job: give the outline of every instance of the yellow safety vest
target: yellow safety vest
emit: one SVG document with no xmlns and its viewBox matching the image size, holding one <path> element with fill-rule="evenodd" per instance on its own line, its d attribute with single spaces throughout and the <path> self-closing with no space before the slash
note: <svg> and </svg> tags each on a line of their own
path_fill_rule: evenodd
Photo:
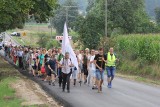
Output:
<svg viewBox="0 0 160 107">
<path fill-rule="evenodd" d="M 107 61 L 106 66 L 115 66 L 116 58 L 114 54 L 113 54 L 111 57 L 110 52 L 108 52 L 107 57 Z"/>
</svg>

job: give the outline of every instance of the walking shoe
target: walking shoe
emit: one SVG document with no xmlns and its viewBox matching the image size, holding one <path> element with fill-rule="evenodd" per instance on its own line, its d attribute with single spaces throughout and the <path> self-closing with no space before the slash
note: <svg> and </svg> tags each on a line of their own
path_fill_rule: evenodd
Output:
<svg viewBox="0 0 160 107">
<path fill-rule="evenodd" d="M 79 81 L 81 87 L 82 82 L 83 81 Z"/>
<path fill-rule="evenodd" d="M 93 85 L 92 88 L 92 90 L 97 89 L 96 85 Z"/>
<path fill-rule="evenodd" d="M 55 86 L 55 84 L 56 83 L 52 82 L 52 85 Z"/>
<path fill-rule="evenodd" d="M 60 89 L 61 88 L 61 84 L 59 84 Z"/>
<path fill-rule="evenodd" d="M 68 93 L 70 93 L 70 90 L 67 90 Z"/>
<path fill-rule="evenodd" d="M 94 89 L 96 89 L 97 91 L 98 87 L 96 85 Z"/>
<path fill-rule="evenodd" d="M 49 81 L 49 85 L 51 85 L 51 81 Z"/>
<path fill-rule="evenodd" d="M 64 88 L 63 90 L 62 88 L 62 92 L 65 92 Z"/>
<path fill-rule="evenodd" d="M 111 88 L 111 82 L 107 84 L 109 85 L 106 87 Z"/>
<path fill-rule="evenodd" d="M 110 82 L 110 88 L 112 88 L 112 82 Z"/>
<path fill-rule="evenodd" d="M 84 84 L 88 83 L 87 82 L 87 80 L 85 80 Z"/>
</svg>

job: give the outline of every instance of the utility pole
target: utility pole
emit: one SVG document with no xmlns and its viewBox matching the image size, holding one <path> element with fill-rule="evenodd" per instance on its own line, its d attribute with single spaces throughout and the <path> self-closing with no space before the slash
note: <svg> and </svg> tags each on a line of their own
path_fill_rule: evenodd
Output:
<svg viewBox="0 0 160 107">
<path fill-rule="evenodd" d="M 68 13 L 69 7 L 66 7 L 66 25 L 68 25 Z"/>
<path fill-rule="evenodd" d="M 51 21 L 51 17 L 50 19 L 50 23 L 49 28 L 51 28 L 51 41 L 52 39 L 52 28 Z"/>
<path fill-rule="evenodd" d="M 105 35 L 107 38 L 107 12 L 108 8 L 107 5 L 107 3 L 108 5 L 107 0 L 105 0 Z"/>
<path fill-rule="evenodd" d="M 69 13 L 69 8 L 77 8 L 79 6 L 62 6 L 65 8 L 66 12 L 66 23 L 68 26 L 68 20 L 69 14 L 68 11 Z"/>
</svg>

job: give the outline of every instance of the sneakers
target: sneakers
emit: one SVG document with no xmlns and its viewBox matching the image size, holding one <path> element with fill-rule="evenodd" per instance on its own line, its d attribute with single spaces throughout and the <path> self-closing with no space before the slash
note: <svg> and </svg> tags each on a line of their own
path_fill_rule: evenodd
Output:
<svg viewBox="0 0 160 107">
<path fill-rule="evenodd" d="M 67 90 L 67 93 L 70 93 L 70 90 Z M 65 92 L 65 89 L 63 89 L 62 92 Z"/>
<path fill-rule="evenodd" d="M 84 84 L 88 83 L 87 82 L 87 80 L 85 80 Z"/>
<path fill-rule="evenodd" d="M 74 86 L 76 86 L 76 79 L 74 79 L 73 87 Z"/>
<path fill-rule="evenodd" d="M 65 92 L 65 89 L 62 89 L 62 92 Z"/>
<path fill-rule="evenodd" d="M 59 84 L 60 89 L 61 88 L 61 84 Z"/>
<path fill-rule="evenodd" d="M 49 85 L 51 85 L 51 81 L 49 81 Z"/>
<path fill-rule="evenodd" d="M 98 89 L 96 85 L 93 85 L 92 90 L 97 89 Z"/>
<path fill-rule="evenodd" d="M 56 83 L 52 82 L 52 85 L 55 86 L 55 84 Z"/>
<path fill-rule="evenodd" d="M 106 87 L 111 88 L 112 88 L 112 83 L 111 82 L 107 84 L 109 85 Z"/>
<path fill-rule="evenodd" d="M 83 81 L 79 81 L 81 87 L 82 82 Z"/>
</svg>

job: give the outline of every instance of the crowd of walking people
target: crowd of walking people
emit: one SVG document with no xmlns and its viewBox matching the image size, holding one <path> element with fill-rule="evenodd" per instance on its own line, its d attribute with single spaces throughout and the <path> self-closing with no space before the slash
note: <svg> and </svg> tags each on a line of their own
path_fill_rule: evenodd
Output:
<svg viewBox="0 0 160 107">
<path fill-rule="evenodd" d="M 93 87 L 91 88 L 93 89 L 97 89 L 99 93 L 102 92 L 102 86 L 104 79 L 104 72 L 107 71 L 107 75 L 108 79 L 107 78 L 108 84 L 108 88 L 112 88 L 112 82 L 114 78 L 116 67 L 116 62 L 120 60 L 118 59 L 117 59 L 113 49 L 111 47 L 108 53 L 104 53 L 103 47 L 98 50 L 91 49 L 91 50 L 87 48 L 84 50 L 74 50 L 78 63 L 78 68 L 76 68 L 73 62 L 70 57 L 70 52 L 66 52 L 63 56 L 61 48 L 55 49 L 57 48 L 54 48 L 47 50 L 44 48 L 35 48 L 19 46 L 6 46 L 8 45 L 4 46 L 5 57 L 7 57 L 11 59 L 14 63 L 16 65 L 23 71 L 29 71 L 29 73 L 35 77 L 37 76 L 38 77 L 43 79 L 43 81 L 47 81 L 49 85 L 53 85 L 54 87 L 56 84 L 55 82 L 57 78 L 58 80 L 59 87 L 61 87 L 63 92 L 65 92 L 66 87 L 67 88 L 67 92 L 70 93 L 70 81 L 72 81 L 74 87 L 78 84 L 85 84 Z"/>
</svg>

